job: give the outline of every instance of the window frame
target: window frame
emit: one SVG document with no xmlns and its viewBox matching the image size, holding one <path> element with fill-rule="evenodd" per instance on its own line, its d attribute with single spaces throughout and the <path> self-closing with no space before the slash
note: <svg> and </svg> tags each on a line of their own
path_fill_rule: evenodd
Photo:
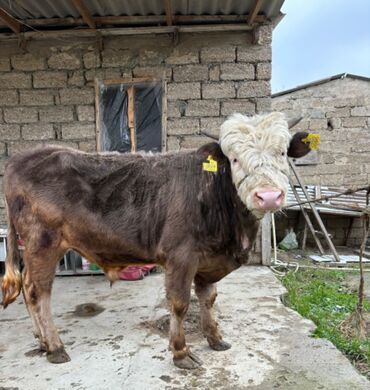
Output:
<svg viewBox="0 0 370 390">
<path fill-rule="evenodd" d="M 103 152 L 101 145 L 101 136 L 102 132 L 101 127 L 102 115 L 100 107 L 100 88 L 103 86 L 118 86 L 124 84 L 130 87 L 134 87 L 136 85 L 144 85 L 147 83 L 157 83 L 161 85 L 162 89 L 162 118 L 161 141 L 161 152 L 165 152 L 167 149 L 167 85 L 166 80 L 152 77 L 139 77 L 137 78 L 131 78 L 109 79 L 101 79 L 95 78 L 95 100 L 96 122 L 96 144 L 98 152 Z"/>
</svg>

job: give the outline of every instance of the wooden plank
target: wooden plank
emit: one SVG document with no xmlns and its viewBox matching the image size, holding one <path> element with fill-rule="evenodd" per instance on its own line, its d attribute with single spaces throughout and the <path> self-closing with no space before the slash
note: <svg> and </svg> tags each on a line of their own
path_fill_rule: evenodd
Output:
<svg viewBox="0 0 370 390">
<path fill-rule="evenodd" d="M 262 4 L 262 0 L 255 0 L 251 10 L 249 13 L 247 20 L 247 24 L 251 26 L 254 22 L 256 17 L 257 16 Z"/>
<path fill-rule="evenodd" d="M 263 217 L 261 224 L 261 257 L 262 265 L 267 265 L 267 266 L 271 265 L 271 215 L 272 214 L 268 213 Z"/>
<path fill-rule="evenodd" d="M 21 25 L 15 18 L 2 8 L 0 8 L 0 20 L 15 33 L 18 34 L 20 33 L 21 29 Z"/>
<path fill-rule="evenodd" d="M 162 138 L 161 142 L 162 152 L 168 151 L 167 150 L 167 83 L 163 77 L 162 86 L 162 132 L 161 136 Z"/>
<path fill-rule="evenodd" d="M 166 22 L 168 26 L 172 26 L 173 24 L 173 20 L 172 7 L 171 0 L 164 0 L 165 6 Z"/>
<path fill-rule="evenodd" d="M 251 31 L 254 27 L 242 24 L 214 24 L 212 25 L 167 26 L 159 27 L 116 28 L 97 29 L 95 30 L 89 29 L 74 29 L 50 31 L 30 31 L 23 33 L 24 39 L 45 39 L 66 37 L 67 38 L 72 36 L 87 37 L 95 37 L 97 32 L 102 36 L 124 36 L 137 35 L 160 34 L 166 34 L 177 32 L 182 33 L 219 32 L 234 31 Z M 15 37 L 6 33 L 0 33 L 0 39 L 5 40 L 10 40 Z"/>
<path fill-rule="evenodd" d="M 339 262 L 340 260 L 338 254 L 334 245 L 331 240 L 325 227 L 319 214 L 316 209 L 315 205 L 314 204 L 310 202 L 309 205 L 316 220 L 319 226 L 325 237 L 327 243 L 336 261 Z M 296 169 L 295 168 L 294 164 L 291 159 L 288 159 L 290 167 L 294 174 L 305 195 L 307 199 L 309 199 L 309 195 L 308 195 L 307 191 L 301 181 Z"/>
<path fill-rule="evenodd" d="M 307 225 L 310 230 L 310 231 L 321 254 L 322 255 L 326 254 L 325 253 L 320 241 L 316 234 L 315 230 L 309 217 L 303 205 L 300 205 L 301 211 Z M 291 182 L 291 179 L 290 181 L 291 187 L 294 194 L 297 200 L 297 202 L 300 202 L 300 198 L 298 193 L 295 187 Z"/>
<path fill-rule="evenodd" d="M 82 17 L 83 21 L 92 29 L 96 29 L 96 24 L 89 10 L 84 3 L 83 0 L 72 0 L 73 3 L 75 7 L 78 11 Z"/>
<path fill-rule="evenodd" d="M 128 124 L 130 131 L 131 148 L 131 152 L 135 153 L 137 150 L 136 141 L 135 120 L 135 103 L 134 90 L 134 86 L 130 86 L 127 90 L 128 98 Z"/>
<path fill-rule="evenodd" d="M 98 152 L 102 151 L 101 146 L 101 120 L 100 99 L 100 83 L 99 81 L 96 77 L 94 82 L 95 88 L 95 102 L 96 122 L 96 138 L 97 150 Z"/>
<path fill-rule="evenodd" d="M 114 85 L 127 84 L 132 85 L 146 83 L 150 83 L 159 82 L 162 80 L 150 77 L 139 77 L 137 78 L 128 78 L 112 79 L 104 80 L 104 84 L 107 85 Z"/>
</svg>

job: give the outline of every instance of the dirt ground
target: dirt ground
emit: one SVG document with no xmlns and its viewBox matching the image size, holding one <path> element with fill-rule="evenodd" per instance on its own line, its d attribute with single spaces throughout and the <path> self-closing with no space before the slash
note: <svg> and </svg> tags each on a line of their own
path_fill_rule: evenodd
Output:
<svg viewBox="0 0 370 390">
<path fill-rule="evenodd" d="M 163 274 L 154 274 L 141 281 L 133 282 L 117 282 L 111 290 L 104 276 L 74 277 L 57 277 L 53 293 L 53 306 L 54 318 L 72 361 L 62 365 L 53 365 L 47 362 L 46 358 L 35 353 L 36 343 L 32 335 L 31 324 L 21 297 L 6 310 L 0 312 L 0 389 L 38 390 L 43 389 L 151 389 L 275 389 L 369 389 L 369 382 L 356 371 L 345 357 L 328 341 L 309 337 L 314 325 L 283 305 L 279 297 L 285 290 L 267 267 L 243 267 L 219 283 L 216 312 L 225 340 L 232 344 L 232 348 L 224 352 L 216 352 L 210 349 L 199 331 L 198 308 L 194 298 L 186 322 L 187 341 L 191 348 L 203 361 L 203 366 L 197 370 L 185 371 L 174 367 L 167 347 L 168 315 L 164 299 Z"/>
</svg>

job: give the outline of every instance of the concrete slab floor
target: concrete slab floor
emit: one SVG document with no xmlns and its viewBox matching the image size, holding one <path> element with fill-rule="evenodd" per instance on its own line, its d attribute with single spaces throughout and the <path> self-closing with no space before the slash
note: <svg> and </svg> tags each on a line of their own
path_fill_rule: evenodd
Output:
<svg viewBox="0 0 370 390">
<path fill-rule="evenodd" d="M 187 317 L 186 330 L 188 343 L 192 349 L 205 363 L 200 369 L 186 372 L 173 366 L 167 339 L 168 320 L 162 274 L 153 274 L 139 282 L 118 282 L 111 288 L 103 276 L 56 278 L 53 291 L 53 306 L 54 318 L 72 360 L 68 364 L 54 365 L 47 362 L 46 358 L 27 353 L 38 345 L 32 336 L 31 323 L 21 297 L 0 315 L 0 389 L 95 389 L 146 389 L 276 389 L 370 389 L 370 383 L 356 371 L 345 357 L 328 341 L 311 338 L 310 333 L 314 327 L 312 322 L 304 319 L 281 303 L 280 296 L 285 290 L 267 267 L 244 267 L 230 275 L 218 284 L 219 294 L 215 311 L 226 341 L 232 342 L 232 348 L 224 352 L 217 352 L 210 349 L 199 331 L 196 300 L 192 298 L 192 304 Z M 77 304 L 94 303 L 103 307 L 104 311 L 94 317 L 78 317 L 73 313 Z"/>
</svg>

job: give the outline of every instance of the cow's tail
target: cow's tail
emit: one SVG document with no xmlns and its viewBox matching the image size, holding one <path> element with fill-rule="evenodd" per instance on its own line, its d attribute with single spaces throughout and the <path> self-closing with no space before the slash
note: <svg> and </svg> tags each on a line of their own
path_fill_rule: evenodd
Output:
<svg viewBox="0 0 370 390">
<path fill-rule="evenodd" d="M 9 211 L 8 204 L 7 207 L 8 223 L 7 246 L 7 253 L 5 266 L 6 270 L 2 283 L 2 291 L 3 297 L 2 304 L 4 309 L 17 298 L 21 291 L 22 283 L 20 268 L 20 255 L 17 243 L 17 237 L 16 230 Z"/>
</svg>

